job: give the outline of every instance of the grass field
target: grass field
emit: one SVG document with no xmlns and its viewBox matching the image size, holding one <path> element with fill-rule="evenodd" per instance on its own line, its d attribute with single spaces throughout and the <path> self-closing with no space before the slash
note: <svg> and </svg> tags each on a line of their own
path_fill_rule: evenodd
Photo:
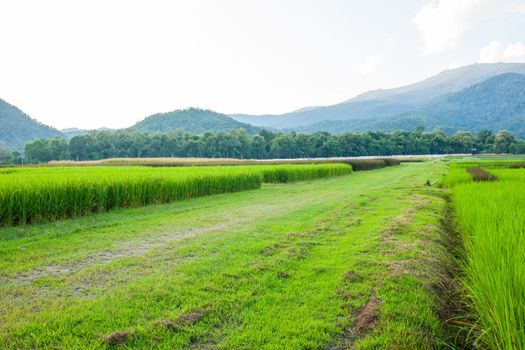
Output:
<svg viewBox="0 0 525 350">
<path fill-rule="evenodd" d="M 483 164 L 485 171 L 493 175 L 494 179 L 475 182 L 465 181 L 461 176 L 461 170 L 472 169 L 469 164 L 457 166 L 451 171 L 455 174 L 449 180 L 449 184 L 452 188 L 453 202 L 459 231 L 463 234 L 463 240 L 466 251 L 463 266 L 464 273 L 463 282 L 472 314 L 466 324 L 471 330 L 472 342 L 482 348 L 495 349 L 525 349 L 525 196 L 525 169 L 512 169 L 504 168 L 508 163 L 488 164 Z"/>
<path fill-rule="evenodd" d="M 0 232 L 0 342 L 6 349 L 37 348 L 83 349 L 106 347 L 119 344 L 128 348 L 151 349 L 198 348 L 253 349 L 348 348 L 375 349 L 384 347 L 422 349 L 445 348 L 454 341 L 441 319 L 447 316 L 446 283 L 451 258 L 441 220 L 444 207 L 443 190 L 424 186 L 427 179 L 437 180 L 445 170 L 443 164 L 426 162 L 403 165 L 344 176 L 290 184 L 264 184 L 260 190 L 210 196 L 166 204 L 121 210 L 47 224 L 4 228 Z"/>
</svg>

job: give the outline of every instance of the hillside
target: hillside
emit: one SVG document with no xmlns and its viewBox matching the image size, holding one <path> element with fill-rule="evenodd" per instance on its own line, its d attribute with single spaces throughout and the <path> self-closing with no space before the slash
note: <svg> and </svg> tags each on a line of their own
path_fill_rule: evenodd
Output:
<svg viewBox="0 0 525 350">
<path fill-rule="evenodd" d="M 507 73 L 516 73 L 525 74 L 525 64 L 519 63 L 499 63 L 495 64 L 476 64 L 445 71 L 435 76 L 414 84 L 392 89 L 370 91 L 336 105 L 304 109 L 281 115 L 264 115 L 260 116 L 246 115 L 231 115 L 237 120 L 259 126 L 272 127 L 286 129 L 316 131 L 321 130 L 336 132 L 350 130 L 363 129 L 371 126 L 382 127 L 378 124 L 383 119 L 423 109 L 428 106 L 433 105 L 444 97 L 462 90 L 496 76 Z M 404 128 L 411 125 L 398 124 L 396 127 Z"/>
<path fill-rule="evenodd" d="M 128 129 L 132 131 L 151 132 L 166 132 L 178 129 L 182 129 L 186 131 L 199 133 L 209 131 L 217 132 L 222 131 L 233 130 L 243 128 L 249 133 L 257 132 L 258 128 L 248 124 L 237 121 L 225 115 L 213 111 L 194 108 L 190 108 L 182 110 L 176 110 L 171 112 L 155 114 L 147 117 Z"/>
<path fill-rule="evenodd" d="M 411 124 L 416 123 L 431 129 L 439 128 L 455 130 L 468 130 L 477 131 L 483 129 L 499 130 L 506 129 L 521 137 L 525 137 L 525 74 L 506 73 L 486 80 L 480 83 L 471 86 L 459 92 L 446 96 L 442 100 L 425 107 L 421 110 L 395 117 L 397 123 L 410 120 Z M 384 127 L 392 124 L 392 119 L 388 121 L 380 121 L 375 124 L 380 127 L 383 123 Z"/>
<path fill-rule="evenodd" d="M 374 130 L 389 131 L 402 130 L 409 131 L 413 130 L 418 126 L 424 126 L 427 130 L 442 129 L 449 133 L 461 130 L 477 131 L 487 129 L 496 131 L 504 129 L 511 131 L 520 137 L 525 137 L 525 74 L 506 73 L 486 80 L 460 91 L 442 97 L 414 111 L 401 113 L 390 117 L 367 120 L 360 120 L 324 121 L 304 127 L 296 128 L 300 131 L 310 132 L 320 130 L 336 133 L 342 130 L 349 131 L 357 131 Z"/>
<path fill-rule="evenodd" d="M 18 150 L 22 149 L 26 143 L 32 140 L 42 138 L 63 137 L 63 134 L 59 131 L 53 128 L 43 124 L 31 118 L 18 108 L 1 99 L 0 100 L 0 125 L 2 126 L 0 129 L 0 145 L 10 150 Z"/>
</svg>

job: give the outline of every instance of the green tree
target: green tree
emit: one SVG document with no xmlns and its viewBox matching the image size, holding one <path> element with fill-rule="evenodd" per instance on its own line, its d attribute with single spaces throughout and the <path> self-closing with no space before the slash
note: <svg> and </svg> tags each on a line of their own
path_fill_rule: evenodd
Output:
<svg viewBox="0 0 525 350">
<path fill-rule="evenodd" d="M 9 163 L 9 160 L 11 156 L 10 152 L 4 147 L 1 144 L 0 147 L 0 164 L 5 164 Z"/>
<path fill-rule="evenodd" d="M 501 131 L 496 134 L 495 138 L 495 142 L 493 148 L 495 153 L 509 153 L 511 149 L 512 144 L 516 143 L 517 142 L 515 137 L 510 132 L 506 131 Z"/>
</svg>

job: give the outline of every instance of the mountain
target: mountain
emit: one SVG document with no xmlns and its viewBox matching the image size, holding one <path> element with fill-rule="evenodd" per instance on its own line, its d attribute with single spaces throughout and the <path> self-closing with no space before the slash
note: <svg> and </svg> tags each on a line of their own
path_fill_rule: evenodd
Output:
<svg viewBox="0 0 525 350">
<path fill-rule="evenodd" d="M 171 112 L 155 114 L 147 117 L 128 129 L 132 131 L 151 132 L 166 132 L 178 129 L 182 129 L 186 131 L 200 133 L 208 131 L 215 132 L 239 129 L 243 128 L 249 133 L 255 133 L 260 129 L 251 125 L 237 121 L 225 115 L 213 111 L 194 108 L 189 108 L 182 110 L 176 110 Z"/>
<path fill-rule="evenodd" d="M 304 109 L 281 115 L 263 115 L 259 116 L 238 114 L 231 116 L 237 120 L 258 126 L 279 128 L 283 129 L 317 131 L 322 130 L 335 132 L 364 129 L 386 118 L 420 110 L 436 103 L 446 96 L 456 93 L 493 77 L 507 73 L 514 73 L 525 74 L 525 64 L 519 63 L 497 63 L 495 64 L 476 64 L 445 71 L 435 76 L 413 84 L 397 88 L 370 91 L 336 105 Z M 394 126 L 394 120 L 389 125 Z"/>
<path fill-rule="evenodd" d="M 384 128 L 395 119 L 395 123 L 402 123 L 407 119 L 411 124 L 422 125 L 430 129 L 443 128 L 453 131 L 462 130 L 478 131 L 483 129 L 498 130 L 508 130 L 521 137 L 525 137 L 525 74 L 506 73 L 493 77 L 453 94 L 448 95 L 418 111 L 408 113 L 385 120 L 376 122 L 379 127 L 382 123 Z"/>
<path fill-rule="evenodd" d="M 496 63 L 492 64 L 473 64 L 442 72 L 435 76 L 416 83 L 401 87 L 392 89 L 380 90 L 371 91 L 357 96 L 357 97 L 345 102 L 372 100 L 390 100 L 400 102 L 422 104 L 433 100 L 438 96 L 458 92 L 468 87 L 495 76 L 507 73 L 514 73 L 525 74 L 525 64 L 521 63 Z"/>
<path fill-rule="evenodd" d="M 44 138 L 61 137 L 65 136 L 61 132 L 51 127 L 41 123 L 36 120 L 31 118 L 18 108 L 1 99 L 0 100 L 0 145 L 10 150 L 22 150 L 25 144 L 35 139 Z"/>
</svg>

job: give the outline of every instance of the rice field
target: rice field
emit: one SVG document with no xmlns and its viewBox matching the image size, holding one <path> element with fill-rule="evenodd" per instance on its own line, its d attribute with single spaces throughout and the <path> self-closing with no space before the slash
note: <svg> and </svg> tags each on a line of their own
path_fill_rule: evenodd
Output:
<svg viewBox="0 0 525 350">
<path fill-rule="evenodd" d="M 451 186 L 455 219 L 465 247 L 465 259 L 462 263 L 464 274 L 463 283 L 472 314 L 470 325 L 473 343 L 481 348 L 496 349 L 525 349 L 525 195 L 525 169 L 508 169 L 509 163 L 484 164 L 484 168 L 472 168 L 470 164 L 461 164 L 451 167 L 446 183 Z M 490 173 L 492 177 L 487 181 L 476 181 L 476 176 L 482 169 L 485 173 L 481 175 L 486 180 L 486 173 Z M 478 169 L 473 176 L 474 183 L 466 175 L 468 169 Z"/>
<path fill-rule="evenodd" d="M 398 165 L 402 162 L 418 162 L 425 161 L 425 158 L 408 157 L 346 157 L 324 158 L 284 159 L 267 159 L 263 160 L 251 159 L 221 158 L 116 158 L 112 158 L 100 160 L 84 161 L 52 161 L 46 164 L 36 166 L 57 166 L 61 167 L 70 166 L 135 166 L 168 167 L 191 166 L 221 166 L 234 165 L 238 166 L 259 165 L 275 165 L 298 164 L 327 164 L 342 163 L 351 165 L 356 171 L 361 170 L 369 170 L 381 168 L 388 166 Z"/>
<path fill-rule="evenodd" d="M 38 348 L 190 348 L 429 349 L 525 349 L 525 166 L 518 159 L 412 162 L 399 165 L 399 159 L 328 160 L 305 164 L 203 164 L 194 159 L 192 164 L 134 163 L 0 168 L 0 322 L 0 343 L 11 349 Z M 354 171 L 386 168 L 347 176 Z"/>
<path fill-rule="evenodd" d="M 262 182 L 288 182 L 308 180 L 317 178 L 350 174 L 352 167 L 345 164 L 329 164 L 315 165 L 268 165 L 233 167 L 228 166 L 214 167 L 186 167 L 180 168 L 164 167 L 158 168 L 134 166 L 126 167 L 51 167 L 29 168 L 8 168 L 0 169 L 0 224 L 6 225 L 29 224 L 85 215 L 123 207 L 133 207 L 157 203 L 162 203 L 220 193 L 229 193 L 260 188 Z"/>
</svg>

